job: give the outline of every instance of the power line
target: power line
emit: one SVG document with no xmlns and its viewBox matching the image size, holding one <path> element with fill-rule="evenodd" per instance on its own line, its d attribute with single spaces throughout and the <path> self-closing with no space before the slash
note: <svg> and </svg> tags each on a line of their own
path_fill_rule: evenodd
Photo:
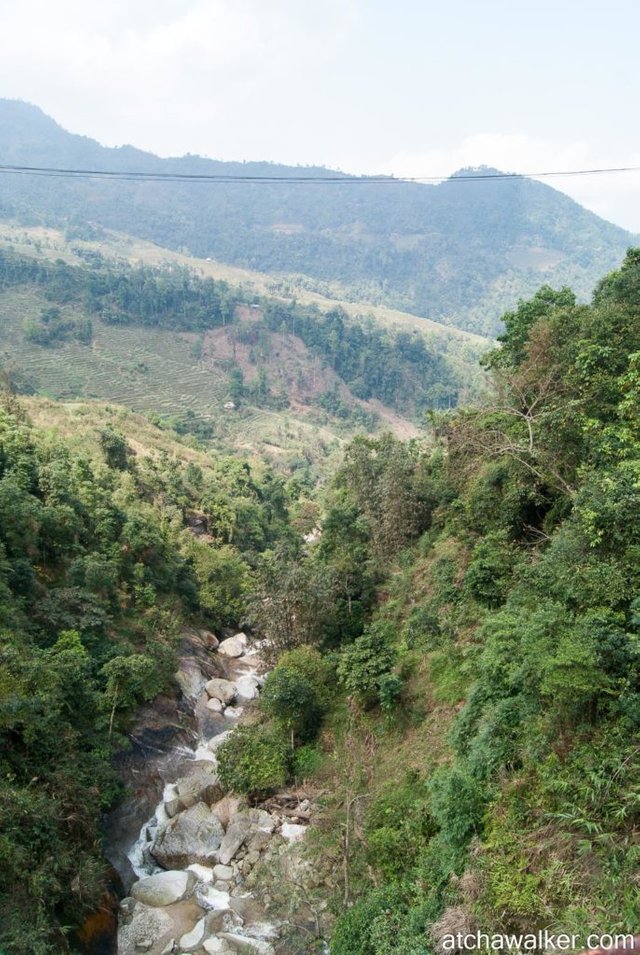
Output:
<svg viewBox="0 0 640 955">
<path fill-rule="evenodd" d="M 117 171 L 94 169 L 80 169 L 15 165 L 0 165 L 0 174 L 32 175 L 48 178 L 95 179 L 126 181 L 226 183 L 315 184 L 398 184 L 403 183 L 432 184 L 446 182 L 458 183 L 497 180 L 512 180 L 628 173 L 640 171 L 640 166 L 615 167 L 521 173 L 481 172 L 450 176 L 418 176 L 410 177 L 380 176 L 320 175 L 288 175 L 284 176 L 248 174 L 198 174 L 133 171 Z"/>
</svg>

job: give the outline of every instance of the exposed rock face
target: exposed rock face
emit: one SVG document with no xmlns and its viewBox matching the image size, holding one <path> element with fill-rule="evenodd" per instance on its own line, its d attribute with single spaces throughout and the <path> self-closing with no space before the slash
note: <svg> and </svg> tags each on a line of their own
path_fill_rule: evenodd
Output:
<svg viewBox="0 0 640 955">
<path fill-rule="evenodd" d="M 169 905 L 187 898 L 192 892 L 197 881 L 196 876 L 193 872 L 181 871 L 176 870 L 159 873 L 137 882 L 132 888 L 132 897 L 145 905 L 155 907 Z"/>
<path fill-rule="evenodd" d="M 169 869 L 186 867 L 193 862 L 211 866 L 219 861 L 219 850 L 224 834 L 224 830 L 219 819 L 204 802 L 199 802 L 178 815 L 161 828 L 151 850 L 152 855 L 161 866 Z"/>
</svg>

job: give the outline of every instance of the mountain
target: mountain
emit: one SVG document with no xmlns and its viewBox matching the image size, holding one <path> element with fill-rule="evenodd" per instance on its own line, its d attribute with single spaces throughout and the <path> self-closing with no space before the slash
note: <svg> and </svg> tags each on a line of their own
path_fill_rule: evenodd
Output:
<svg viewBox="0 0 640 955">
<path fill-rule="evenodd" d="M 588 298 L 599 276 L 614 267 L 634 238 L 629 233 L 599 218 L 553 188 L 533 180 L 461 181 L 470 171 L 462 171 L 440 185 L 389 182 L 353 183 L 349 177 L 329 183 L 202 183 L 78 180 L 6 174 L 0 177 L 0 216 L 26 222 L 70 227 L 81 232 L 88 222 L 151 240 L 163 246 L 242 267 L 287 277 L 295 284 L 348 299 L 387 305 L 484 334 L 496 334 L 501 314 L 544 282 L 556 286 L 569 283 L 581 298 Z M 18 101 L 0 100 L 0 164 L 165 173 L 313 177 L 330 172 L 320 167 L 292 167 L 262 162 L 239 163 L 215 161 L 195 156 L 164 159 L 128 146 L 107 149 L 94 140 L 67 132 L 37 107 Z"/>
</svg>

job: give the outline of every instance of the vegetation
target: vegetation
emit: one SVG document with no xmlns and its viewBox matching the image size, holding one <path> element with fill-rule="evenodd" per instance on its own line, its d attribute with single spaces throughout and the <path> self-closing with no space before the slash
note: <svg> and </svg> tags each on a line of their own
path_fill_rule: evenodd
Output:
<svg viewBox="0 0 640 955">
<path fill-rule="evenodd" d="M 630 250 L 621 268 L 600 282 L 590 306 L 578 305 L 571 291 L 545 288 L 506 316 L 502 346 L 485 359 L 494 387 L 482 407 L 433 416 L 435 444 L 429 449 L 387 438 L 354 440 L 327 496 L 322 538 L 310 553 L 284 564 L 270 577 L 278 595 L 294 568 L 298 583 L 296 621 L 329 589 L 321 625 L 290 629 L 291 644 L 310 639 L 336 661 L 343 692 L 324 716 L 324 761 L 314 772 L 334 792 L 326 811 L 327 838 L 322 851 L 346 870 L 331 946 L 332 955 L 427 955 L 445 935 L 476 926 L 487 932 L 565 931 L 586 937 L 592 931 L 632 932 L 640 919 L 640 894 L 631 874 L 637 865 L 639 693 L 640 414 L 640 250 Z"/>
<path fill-rule="evenodd" d="M 251 589 L 253 569 L 261 552 L 287 534 L 287 496 L 280 479 L 254 473 L 240 461 L 196 455 L 169 440 L 163 453 L 135 455 L 124 431 L 110 423 L 92 435 L 81 429 L 76 440 L 33 426 L 18 400 L 4 393 L 0 409 L 0 833 L 0 945 L 15 953 L 38 955 L 68 950 L 67 932 L 98 905 L 107 877 L 100 847 L 100 818 L 119 795 L 112 759 L 126 744 L 126 728 L 140 703 L 171 687 L 177 641 L 186 620 L 213 628 L 237 623 Z M 206 540 L 187 530 L 194 511 L 207 524 Z"/>
<path fill-rule="evenodd" d="M 450 180 L 436 186 L 394 182 L 311 188 L 303 183 L 217 184 L 214 190 L 186 183 L 159 192 L 152 182 L 59 181 L 53 191 L 46 180 L 14 176 L 3 185 L 0 211 L 26 221 L 59 224 L 72 236 L 96 237 L 104 227 L 136 235 L 167 247 L 280 276 L 280 285 L 330 293 L 335 298 L 385 304 L 493 336 L 498 330 L 500 315 L 522 295 L 532 294 L 541 280 L 572 284 L 583 297 L 589 295 L 598 277 L 617 262 L 631 239 L 627 233 L 583 209 L 567 197 L 541 183 L 528 180 L 460 184 Z M 53 166 L 122 170 L 131 167 L 148 172 L 281 177 L 327 175 L 327 169 L 286 167 L 267 163 L 220 163 L 194 156 L 163 160 L 150 154 L 105 148 L 89 139 L 68 134 L 33 106 L 3 100 L 0 104 L 0 154 L 4 163 L 33 164 L 33 156 L 46 155 Z"/>
</svg>

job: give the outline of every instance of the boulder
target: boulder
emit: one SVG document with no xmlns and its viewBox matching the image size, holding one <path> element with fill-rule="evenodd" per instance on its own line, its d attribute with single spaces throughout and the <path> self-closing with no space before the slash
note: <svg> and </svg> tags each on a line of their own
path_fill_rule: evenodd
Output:
<svg viewBox="0 0 640 955">
<path fill-rule="evenodd" d="M 137 901 L 130 920 L 120 922 L 118 937 L 118 955 L 138 955 L 142 951 L 149 950 L 145 947 L 150 940 L 152 945 L 167 936 L 173 928 L 173 919 L 161 908 L 149 906 Z"/>
<path fill-rule="evenodd" d="M 183 952 L 194 952 L 200 948 L 207 935 L 206 919 L 203 916 L 196 924 L 192 930 L 182 936 L 179 941 L 180 950 Z"/>
<path fill-rule="evenodd" d="M 161 827 L 151 849 L 151 854 L 160 865 L 168 869 L 184 867 L 195 862 L 211 866 L 219 861 L 219 850 L 224 834 L 224 829 L 217 815 L 203 801 L 198 803 L 171 819 L 168 823 Z"/>
<path fill-rule="evenodd" d="M 249 701 L 255 699 L 258 695 L 259 682 L 255 675 L 247 674 L 237 678 L 235 682 L 237 694 L 241 701 Z"/>
<path fill-rule="evenodd" d="M 196 899 L 199 906 L 207 911 L 225 912 L 230 910 L 230 897 L 228 892 L 223 890 L 219 890 L 212 886 L 203 886 L 196 890 Z"/>
<path fill-rule="evenodd" d="M 180 778 L 171 787 L 167 787 L 167 793 L 170 798 L 166 799 L 164 804 L 167 815 L 171 818 L 201 801 L 208 804 L 218 801 L 222 796 L 224 791 L 218 780 L 214 762 L 200 761 L 192 763 L 192 770 L 189 775 Z"/>
<path fill-rule="evenodd" d="M 214 881 L 214 869 L 210 867 L 205 866 L 195 863 L 196 864 L 189 865 L 186 871 L 194 874 L 198 882 L 208 884 Z"/>
<path fill-rule="evenodd" d="M 213 873 L 214 879 L 219 880 L 230 881 L 234 875 L 232 867 L 218 863 L 213 869 Z"/>
<path fill-rule="evenodd" d="M 216 813 L 222 824 L 226 830 L 232 818 L 239 812 L 241 801 L 239 797 L 233 796 L 228 794 L 212 806 L 212 810 Z"/>
<path fill-rule="evenodd" d="M 208 681 L 204 687 L 209 697 L 218 699 L 222 703 L 226 705 L 232 703 L 236 696 L 237 689 L 236 684 L 228 680 L 220 678 L 215 678 Z"/>
<path fill-rule="evenodd" d="M 207 648 L 208 649 L 213 650 L 217 649 L 219 645 L 219 641 L 217 637 L 211 632 L 206 630 L 200 630 L 199 635 Z"/>
<path fill-rule="evenodd" d="M 206 706 L 207 709 L 215 713 L 222 713 L 225 707 L 223 703 L 217 698 L 213 697 L 207 701 Z"/>
<path fill-rule="evenodd" d="M 192 893 L 196 883 L 196 876 L 193 872 L 177 871 L 165 871 L 145 878 L 134 884 L 131 890 L 132 897 L 145 905 L 157 907 L 169 905 L 189 897 Z"/>
<path fill-rule="evenodd" d="M 220 642 L 218 649 L 218 653 L 222 654 L 229 657 L 234 658 L 240 657 L 244 654 L 248 641 L 246 634 L 241 632 Z"/>
</svg>

